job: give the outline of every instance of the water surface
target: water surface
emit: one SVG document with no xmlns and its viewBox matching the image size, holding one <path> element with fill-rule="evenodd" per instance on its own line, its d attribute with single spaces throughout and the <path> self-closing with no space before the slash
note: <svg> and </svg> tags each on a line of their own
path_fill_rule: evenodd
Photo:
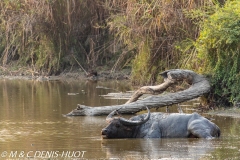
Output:
<svg viewBox="0 0 240 160">
<path fill-rule="evenodd" d="M 128 83 L 115 81 L 107 82 L 96 82 L 98 83 L 76 81 L 68 82 L 55 81 L 53 82 L 39 82 L 28 80 L 0 80 L 0 140 L 0 159 L 21 158 L 30 158 L 30 157 L 50 159 L 69 159 L 73 158 L 96 159 L 108 159 L 112 158 L 127 159 L 159 159 L 163 158 L 184 159 L 238 159 L 240 156 L 240 127 L 239 125 L 240 119 L 227 117 L 209 116 L 220 128 L 222 132 L 221 138 L 212 140 L 198 139 L 118 139 L 110 140 L 101 138 L 101 129 L 107 125 L 105 121 L 105 116 L 89 117 L 65 117 L 61 114 L 65 114 L 76 108 L 77 104 L 82 104 L 90 106 L 99 106 L 121 104 L 127 100 L 117 100 L 105 99 L 98 95 L 103 95 L 112 92 L 121 91 L 125 92 L 131 88 Z M 192 106 L 184 106 L 184 111 L 192 112 Z M 177 110 L 170 108 L 172 113 Z M 192 105 L 196 102 L 189 102 Z M 132 117 L 128 115 L 124 117 Z"/>
</svg>

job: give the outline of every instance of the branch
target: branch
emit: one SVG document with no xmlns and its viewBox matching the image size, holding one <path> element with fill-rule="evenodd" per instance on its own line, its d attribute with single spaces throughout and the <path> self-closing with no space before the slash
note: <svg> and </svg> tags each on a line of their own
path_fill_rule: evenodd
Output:
<svg viewBox="0 0 240 160">
<path fill-rule="evenodd" d="M 134 93 L 130 99 L 124 104 L 120 105 L 105 106 L 97 107 L 91 107 L 78 104 L 77 108 L 70 112 L 65 116 L 89 116 L 108 115 L 112 111 L 121 107 L 121 114 L 133 114 L 142 110 L 145 110 L 146 105 L 149 109 L 163 107 L 179 103 L 193 99 L 198 97 L 210 91 L 210 86 L 209 82 L 205 77 L 194 72 L 189 70 L 174 69 L 172 70 L 168 70 L 159 74 L 164 77 L 164 83 L 156 86 L 146 86 L 142 87 Z M 156 95 L 161 93 L 167 89 L 168 87 L 174 85 L 176 82 L 184 80 L 191 85 L 188 89 L 181 91 L 173 93 L 162 95 Z M 139 97 L 146 93 L 155 95 L 153 96 L 150 96 L 141 100 L 138 100 Z"/>
</svg>

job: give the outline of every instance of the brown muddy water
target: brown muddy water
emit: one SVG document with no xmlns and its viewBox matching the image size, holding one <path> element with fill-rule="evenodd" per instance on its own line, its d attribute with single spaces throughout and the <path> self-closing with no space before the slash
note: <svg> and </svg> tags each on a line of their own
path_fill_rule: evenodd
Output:
<svg viewBox="0 0 240 160">
<path fill-rule="evenodd" d="M 59 81 L 51 82 L 39 82 L 28 80 L 0 80 L 0 140 L 0 159 L 98 159 L 125 159 L 129 160 L 142 159 L 240 159 L 240 119 L 205 115 L 208 117 L 220 127 L 222 133 L 221 138 L 212 140 L 198 139 L 114 139 L 110 140 L 101 138 L 101 129 L 107 125 L 105 121 L 105 116 L 91 117 L 65 117 L 61 114 L 65 114 L 76 108 L 77 104 L 84 104 L 90 106 L 98 106 L 118 104 L 123 104 L 126 100 L 119 100 L 105 99 L 98 95 L 103 95 L 112 92 L 130 90 L 130 85 L 125 82 L 118 82 L 114 81 L 108 82 L 99 82 L 95 83 L 82 81 L 63 82 Z M 185 112 L 193 112 L 192 107 L 196 101 L 190 101 L 187 105 L 182 107 Z M 176 111 L 170 107 L 171 111 Z M 165 111 L 164 107 L 161 111 Z M 130 117 L 129 115 L 123 117 Z"/>
</svg>

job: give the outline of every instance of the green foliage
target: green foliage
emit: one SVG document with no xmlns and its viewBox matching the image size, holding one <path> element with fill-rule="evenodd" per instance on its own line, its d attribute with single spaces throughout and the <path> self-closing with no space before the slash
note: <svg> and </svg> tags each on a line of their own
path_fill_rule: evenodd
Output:
<svg viewBox="0 0 240 160">
<path fill-rule="evenodd" d="M 117 43 L 126 46 L 126 50 L 133 50 L 136 52 L 128 52 L 134 54 L 132 62 L 132 82 L 139 85 L 148 84 L 154 84 L 156 81 L 159 73 L 164 70 L 174 68 L 178 68 L 179 64 L 178 62 L 181 58 L 179 51 L 175 49 L 175 44 L 187 38 L 193 38 L 198 28 L 196 28 L 194 23 L 189 18 L 184 16 L 184 12 L 196 9 L 202 6 L 207 6 L 212 5 L 212 1 L 201 0 L 197 1 L 192 0 L 188 1 L 182 0 L 178 1 L 160 0 L 155 0 L 151 1 L 141 0 L 136 1 L 132 0 L 121 0 L 117 1 L 106 1 L 106 5 L 111 12 L 110 16 L 107 21 L 108 26 L 118 40 Z"/>
<path fill-rule="evenodd" d="M 192 32 L 194 32 L 194 36 L 190 34 L 183 38 L 186 38 L 178 43 L 177 42 L 175 46 L 178 51 L 180 51 L 181 55 L 178 64 L 181 68 L 186 68 L 192 70 L 197 70 L 199 74 L 200 73 L 204 73 L 204 65 L 201 64 L 203 64 L 205 60 L 203 59 L 199 59 L 198 57 L 198 53 L 196 49 L 196 41 L 198 37 L 199 39 L 199 33 L 203 24 L 204 24 L 205 20 L 209 18 L 210 15 L 214 14 L 219 7 L 219 2 L 217 1 L 205 1 L 203 5 L 201 5 L 197 8 L 189 9 L 190 10 L 184 9 L 184 12 L 183 10 L 185 16 L 189 19 L 190 19 L 193 24 L 196 24 L 193 27 L 196 29 Z"/>
<path fill-rule="evenodd" d="M 204 21 L 200 35 L 196 42 L 196 46 L 198 53 L 198 58 L 203 64 L 204 72 L 207 73 L 212 74 L 212 84 L 214 91 L 214 97 L 223 103 L 226 102 L 235 102 L 240 100 L 240 62 L 240 1 L 235 0 L 233 1 L 228 1 L 222 8 L 218 8 L 215 13 L 210 16 Z"/>
<path fill-rule="evenodd" d="M 149 84 L 151 80 L 151 78 L 149 72 L 149 59 L 151 58 L 150 51 L 150 46 L 148 46 L 152 44 L 150 44 L 144 43 L 139 54 L 137 55 L 133 61 L 132 72 L 132 82 L 134 82 L 136 84 L 140 84 L 147 81 Z"/>
</svg>

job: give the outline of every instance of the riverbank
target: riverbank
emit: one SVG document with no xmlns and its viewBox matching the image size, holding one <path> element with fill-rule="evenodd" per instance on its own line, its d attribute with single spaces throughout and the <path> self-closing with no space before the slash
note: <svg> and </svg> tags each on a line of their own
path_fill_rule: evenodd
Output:
<svg viewBox="0 0 240 160">
<path fill-rule="evenodd" d="M 57 75 L 50 76 L 43 73 L 40 73 L 28 68 L 22 68 L 16 69 L 12 68 L 4 67 L 1 66 L 0 71 L 0 78 L 5 79 L 23 79 L 28 80 L 45 81 L 64 80 L 62 81 L 81 80 L 90 80 L 95 81 L 100 80 L 98 81 L 113 80 L 126 80 L 130 79 L 131 70 L 129 69 L 124 69 L 120 71 L 112 71 L 111 69 L 107 69 L 99 68 L 96 70 L 97 74 L 97 76 L 94 75 L 88 76 L 86 74 L 83 70 L 75 68 L 73 69 L 67 69 Z"/>
<path fill-rule="evenodd" d="M 114 71 L 114 72 L 109 69 L 97 68 L 97 76 L 93 76 L 87 77 L 86 73 L 83 70 L 79 69 L 69 69 L 64 71 L 58 75 L 54 76 L 45 76 L 44 74 L 40 74 L 37 72 L 35 72 L 28 68 L 23 68 L 15 69 L 4 67 L 0 67 L 0 79 L 20 79 L 25 80 L 46 81 L 53 81 L 58 80 L 65 81 L 69 81 L 86 80 L 95 81 L 100 80 L 98 81 L 115 80 L 129 80 L 130 78 L 131 70 L 129 69 L 124 69 L 120 71 Z M 211 110 L 207 111 L 207 114 L 212 115 L 223 116 L 227 116 L 231 117 L 240 118 L 240 108 L 236 107 L 232 107 L 226 108 L 220 107 L 222 108 L 216 108 L 215 110 Z"/>
<path fill-rule="evenodd" d="M 211 115 L 224 116 L 232 117 L 236 118 L 240 118 L 240 108 L 236 107 L 230 107 L 226 108 L 220 107 L 222 108 L 216 108 L 218 109 L 208 111 L 207 114 Z"/>
</svg>

